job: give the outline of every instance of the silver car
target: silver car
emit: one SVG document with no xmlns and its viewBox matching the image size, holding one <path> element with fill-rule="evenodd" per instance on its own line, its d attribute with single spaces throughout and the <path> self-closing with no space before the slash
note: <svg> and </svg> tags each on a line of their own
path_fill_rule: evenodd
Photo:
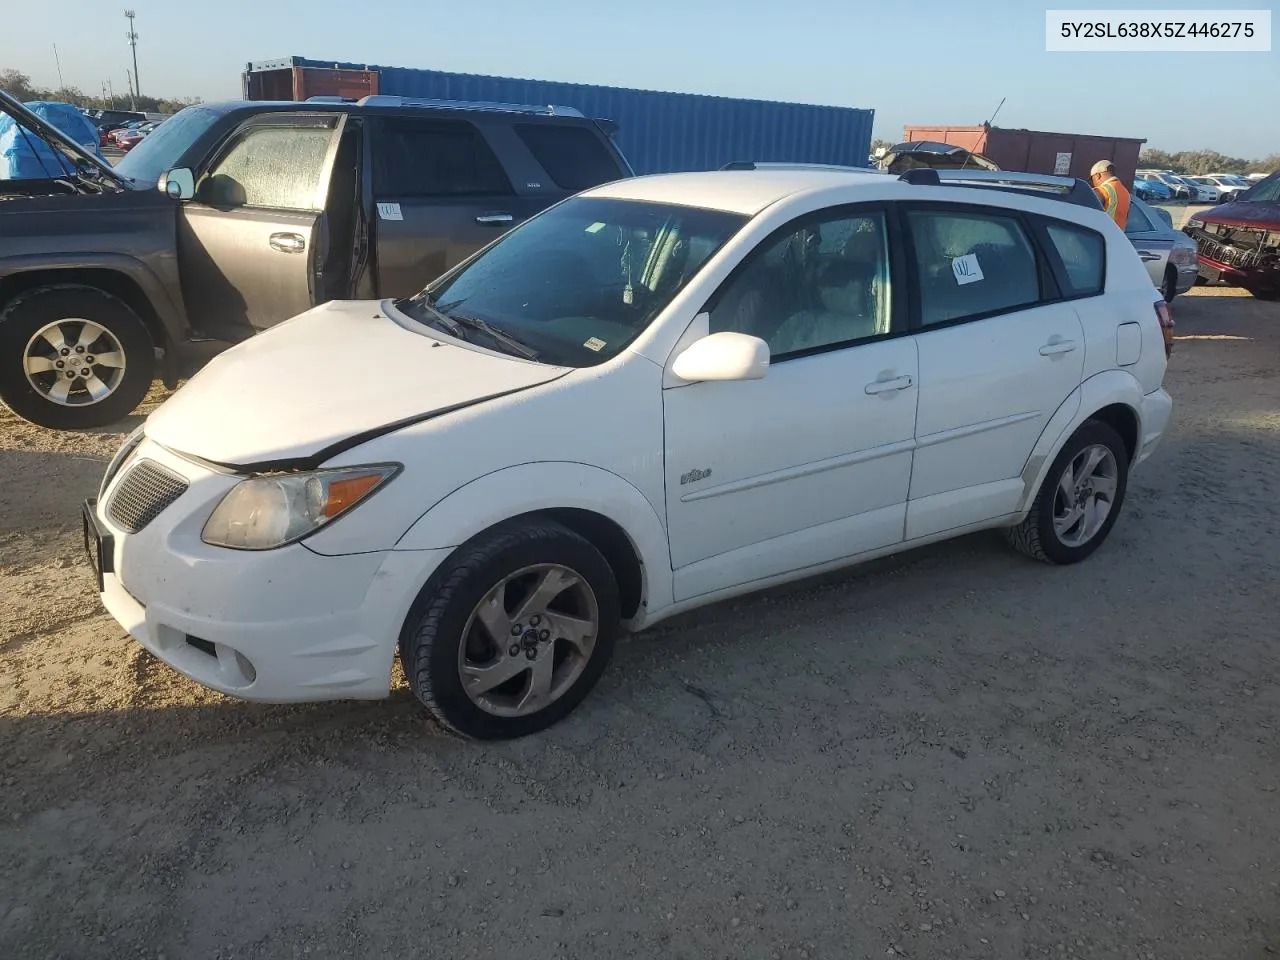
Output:
<svg viewBox="0 0 1280 960">
<path fill-rule="evenodd" d="M 1148 271 L 1154 284 L 1168 303 L 1179 294 L 1184 293 L 1194 285 L 1198 271 L 1196 243 L 1192 238 L 1173 227 L 1171 215 L 1165 210 L 1153 207 L 1136 196 L 1132 196 L 1125 232 Z"/>
</svg>

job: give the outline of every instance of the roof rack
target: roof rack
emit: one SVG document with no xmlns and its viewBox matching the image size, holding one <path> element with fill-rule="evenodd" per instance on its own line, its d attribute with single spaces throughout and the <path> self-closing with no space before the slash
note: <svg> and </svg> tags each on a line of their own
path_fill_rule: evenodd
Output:
<svg viewBox="0 0 1280 960">
<path fill-rule="evenodd" d="M 797 162 L 732 161 L 723 165 L 720 170 L 724 171 L 733 170 L 814 170 L 837 171 L 861 173 L 879 173 L 884 172 L 872 167 L 864 167 L 817 163 Z"/>
<path fill-rule="evenodd" d="M 1100 210 L 1101 204 L 1089 183 L 1075 177 L 1022 172 L 957 169 L 916 168 L 904 172 L 898 179 L 914 185 L 929 186 L 951 185 L 1038 195 Z"/>
<path fill-rule="evenodd" d="M 550 116 L 565 116 L 583 118 L 584 114 L 575 108 L 561 105 L 528 105 L 483 101 L 467 101 L 417 98 L 385 95 L 368 95 L 354 102 L 361 106 L 376 107 L 418 107 L 423 108 L 531 114 Z"/>
</svg>

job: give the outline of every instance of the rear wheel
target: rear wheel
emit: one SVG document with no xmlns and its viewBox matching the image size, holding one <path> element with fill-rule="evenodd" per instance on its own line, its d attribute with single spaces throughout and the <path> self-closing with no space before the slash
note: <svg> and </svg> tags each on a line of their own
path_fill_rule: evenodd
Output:
<svg viewBox="0 0 1280 960">
<path fill-rule="evenodd" d="M 459 548 L 454 557 L 431 578 L 407 619 L 400 640 L 401 659 L 413 692 L 436 719 L 460 734 L 481 739 L 507 739 L 531 734 L 557 722 L 578 706 L 598 680 L 612 653 L 620 621 L 617 583 L 607 561 L 590 542 L 559 524 L 544 519 L 516 523 L 481 536 Z"/>
<path fill-rule="evenodd" d="M 1175 298 L 1177 294 L 1177 275 L 1176 270 L 1172 267 L 1168 267 L 1165 272 L 1164 280 L 1160 291 L 1166 303 L 1171 303 Z"/>
<path fill-rule="evenodd" d="M 1027 516 L 1020 524 L 1005 531 L 1010 543 L 1022 553 L 1044 562 L 1062 565 L 1079 562 L 1093 553 L 1107 537 L 1118 517 L 1127 487 L 1129 458 L 1123 441 L 1114 429 L 1101 421 L 1091 420 L 1085 422 L 1063 447 L 1047 474 Z"/>
<path fill-rule="evenodd" d="M 77 284 L 37 288 L 15 298 L 0 315 L 0 399 L 18 415 L 38 425 L 63 431 L 111 425 L 129 415 L 144 397 L 152 381 L 155 364 L 155 348 L 145 324 L 127 304 L 102 290 Z"/>
</svg>

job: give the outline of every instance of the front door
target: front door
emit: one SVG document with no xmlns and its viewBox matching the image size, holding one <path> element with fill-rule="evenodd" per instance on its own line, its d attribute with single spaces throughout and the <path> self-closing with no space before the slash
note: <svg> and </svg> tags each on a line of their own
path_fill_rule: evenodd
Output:
<svg viewBox="0 0 1280 960">
<path fill-rule="evenodd" d="M 1003 516 L 1015 510 L 1023 491 L 1020 472 L 1048 421 L 1080 383 L 1085 354 L 1083 327 L 1073 306 L 1047 289 L 1054 282 L 1036 251 L 1026 223 L 1014 213 L 989 208 L 935 204 L 905 211 L 919 298 L 916 321 L 921 383 L 906 533 L 908 541 Z M 1102 238 L 1097 235 L 1096 263 L 1100 264 Z"/>
<path fill-rule="evenodd" d="M 848 557 L 901 541 L 911 469 L 918 375 L 915 343 L 905 332 L 905 313 L 892 285 L 886 217 L 882 210 L 854 207 L 831 211 L 786 226 L 762 243 L 729 278 L 698 321 L 710 332 L 732 330 L 762 337 L 770 345 L 771 365 L 761 381 L 685 383 L 664 389 L 665 457 L 668 523 L 677 601 Z"/>
<path fill-rule="evenodd" d="M 251 119 L 228 140 L 200 176 L 194 199 L 179 206 L 178 249 L 186 309 L 198 334 L 236 341 L 303 312 L 315 303 L 318 272 L 328 258 L 325 212 L 328 185 L 344 119 L 340 114 L 268 114 Z"/>
<path fill-rule="evenodd" d="M 397 298 L 413 295 L 437 277 L 548 204 L 550 199 L 526 194 L 525 187 L 541 189 L 541 184 L 523 185 L 519 193 L 479 125 L 466 120 L 397 116 L 381 118 L 372 123 L 373 194 L 376 202 L 375 259 L 379 296 Z"/>
</svg>

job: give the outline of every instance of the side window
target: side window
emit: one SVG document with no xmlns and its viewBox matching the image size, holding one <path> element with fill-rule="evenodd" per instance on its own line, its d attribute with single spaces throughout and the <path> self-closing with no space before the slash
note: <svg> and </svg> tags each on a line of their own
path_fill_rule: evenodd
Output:
<svg viewBox="0 0 1280 960">
<path fill-rule="evenodd" d="M 243 132 L 202 181 L 199 196 L 201 201 L 220 208 L 254 207 L 304 211 L 319 211 L 318 193 L 325 159 L 334 133 L 327 127 L 291 126 L 257 126 Z"/>
<path fill-rule="evenodd" d="M 1090 296 L 1101 292 L 1104 284 L 1105 240 L 1096 231 L 1059 221 L 1051 221 L 1046 224 L 1046 231 L 1064 265 L 1070 287 L 1067 295 L 1072 297 Z"/>
<path fill-rule="evenodd" d="M 926 326 L 972 316 L 990 314 L 1034 304 L 1040 300 L 1039 267 L 1033 247 L 1020 223 L 1014 217 L 966 211 L 910 210 L 907 215 L 920 290 L 921 323 Z"/>
<path fill-rule="evenodd" d="M 381 123 L 374 151 L 374 189 L 376 197 L 401 199 L 506 195 L 513 193 L 510 182 L 498 159 L 475 127 L 465 122 L 388 118 Z"/>
<path fill-rule="evenodd" d="M 1156 227 L 1141 209 L 1137 203 L 1131 203 L 1124 229 L 1126 234 L 1142 233 L 1156 231 Z"/>
<path fill-rule="evenodd" d="M 514 129 L 539 164 L 558 187 L 573 193 L 621 178 L 625 173 L 599 136 L 586 127 L 545 124 L 516 124 Z"/>
<path fill-rule="evenodd" d="M 808 221 L 804 226 L 777 234 L 762 243 L 718 295 L 709 319 L 710 332 L 735 331 L 760 337 L 768 343 L 773 359 L 784 358 L 788 355 L 889 333 L 891 328 L 890 276 L 886 226 L 883 215 L 879 212 Z"/>
</svg>

